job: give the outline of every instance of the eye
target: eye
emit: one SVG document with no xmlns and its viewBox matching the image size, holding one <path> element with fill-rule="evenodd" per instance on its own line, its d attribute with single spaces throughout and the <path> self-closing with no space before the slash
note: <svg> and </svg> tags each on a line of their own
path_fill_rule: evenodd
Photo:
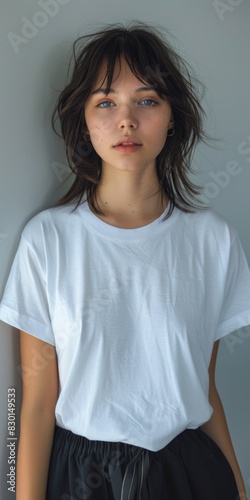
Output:
<svg viewBox="0 0 250 500">
<path fill-rule="evenodd" d="M 148 106 L 153 106 L 157 105 L 157 102 L 151 99 L 144 99 L 140 101 L 140 103 L 145 105 Z"/>
<path fill-rule="evenodd" d="M 114 105 L 115 104 L 110 101 L 104 101 L 100 102 L 97 106 L 97 107 L 102 108 L 108 108 Z"/>
</svg>

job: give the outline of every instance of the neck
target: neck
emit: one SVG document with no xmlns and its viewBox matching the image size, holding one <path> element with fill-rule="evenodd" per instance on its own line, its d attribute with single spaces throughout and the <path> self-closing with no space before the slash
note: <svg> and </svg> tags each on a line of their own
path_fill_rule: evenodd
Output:
<svg viewBox="0 0 250 500">
<path fill-rule="evenodd" d="M 168 200 L 166 195 L 163 191 L 158 179 L 156 172 L 153 176 L 148 173 L 142 177 L 134 172 L 116 170 L 112 172 L 103 172 L 102 177 L 96 191 L 97 197 L 97 203 L 103 214 L 99 216 L 103 221 L 115 226 L 125 228 L 134 228 L 143 226 L 158 218 L 163 212 L 168 204 Z"/>
</svg>

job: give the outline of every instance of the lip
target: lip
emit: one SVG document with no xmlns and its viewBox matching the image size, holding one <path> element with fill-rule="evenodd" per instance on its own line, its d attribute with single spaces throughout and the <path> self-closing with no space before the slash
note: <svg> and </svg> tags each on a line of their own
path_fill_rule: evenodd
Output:
<svg viewBox="0 0 250 500">
<path fill-rule="evenodd" d="M 135 143 L 133 144 L 129 144 L 128 142 L 128 145 L 121 144 L 117 146 L 114 147 L 114 150 L 118 151 L 125 154 L 134 153 L 138 151 L 138 150 L 143 146 Z"/>
<path fill-rule="evenodd" d="M 142 146 L 142 144 L 135 138 L 128 136 L 123 136 L 123 137 L 118 140 L 118 142 L 112 147 L 127 147 Z"/>
</svg>

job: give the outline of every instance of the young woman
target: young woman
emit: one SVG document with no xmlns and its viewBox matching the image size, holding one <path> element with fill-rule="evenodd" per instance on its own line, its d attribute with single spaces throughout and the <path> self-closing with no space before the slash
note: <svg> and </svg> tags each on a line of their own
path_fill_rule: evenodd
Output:
<svg viewBox="0 0 250 500">
<path fill-rule="evenodd" d="M 24 230 L 1 305 L 1 319 L 20 329 L 23 393 L 17 479 L 17 500 L 168 500 L 233 500 L 247 498 L 242 476 L 236 459 L 214 377 L 219 339 L 250 322 L 249 292 L 250 274 L 236 231 L 227 223 L 209 210 L 199 210 L 195 203 L 197 190 L 188 177 L 193 148 L 204 135 L 202 128 L 202 111 L 186 66 L 158 32 L 142 24 L 127 26 L 111 26 L 98 33 L 81 38 L 71 80 L 60 96 L 54 118 L 59 117 L 69 163 L 75 175 L 71 188 L 56 207 L 42 212 L 32 219 Z"/>
</svg>

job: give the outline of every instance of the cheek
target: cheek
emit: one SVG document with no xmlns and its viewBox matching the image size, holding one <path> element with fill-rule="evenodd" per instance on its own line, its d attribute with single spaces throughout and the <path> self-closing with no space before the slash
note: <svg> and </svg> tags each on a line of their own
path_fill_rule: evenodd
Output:
<svg viewBox="0 0 250 500">
<path fill-rule="evenodd" d="M 158 143 L 165 143 L 167 136 L 168 131 L 168 127 L 166 123 L 166 120 L 162 121 L 163 120 L 159 120 L 154 123 L 155 136 Z"/>
<path fill-rule="evenodd" d="M 92 140 L 94 140 L 97 142 L 101 142 L 113 132 L 114 126 L 112 120 L 108 119 L 105 120 L 93 122 L 89 124 L 89 131 L 92 138 Z"/>
</svg>

